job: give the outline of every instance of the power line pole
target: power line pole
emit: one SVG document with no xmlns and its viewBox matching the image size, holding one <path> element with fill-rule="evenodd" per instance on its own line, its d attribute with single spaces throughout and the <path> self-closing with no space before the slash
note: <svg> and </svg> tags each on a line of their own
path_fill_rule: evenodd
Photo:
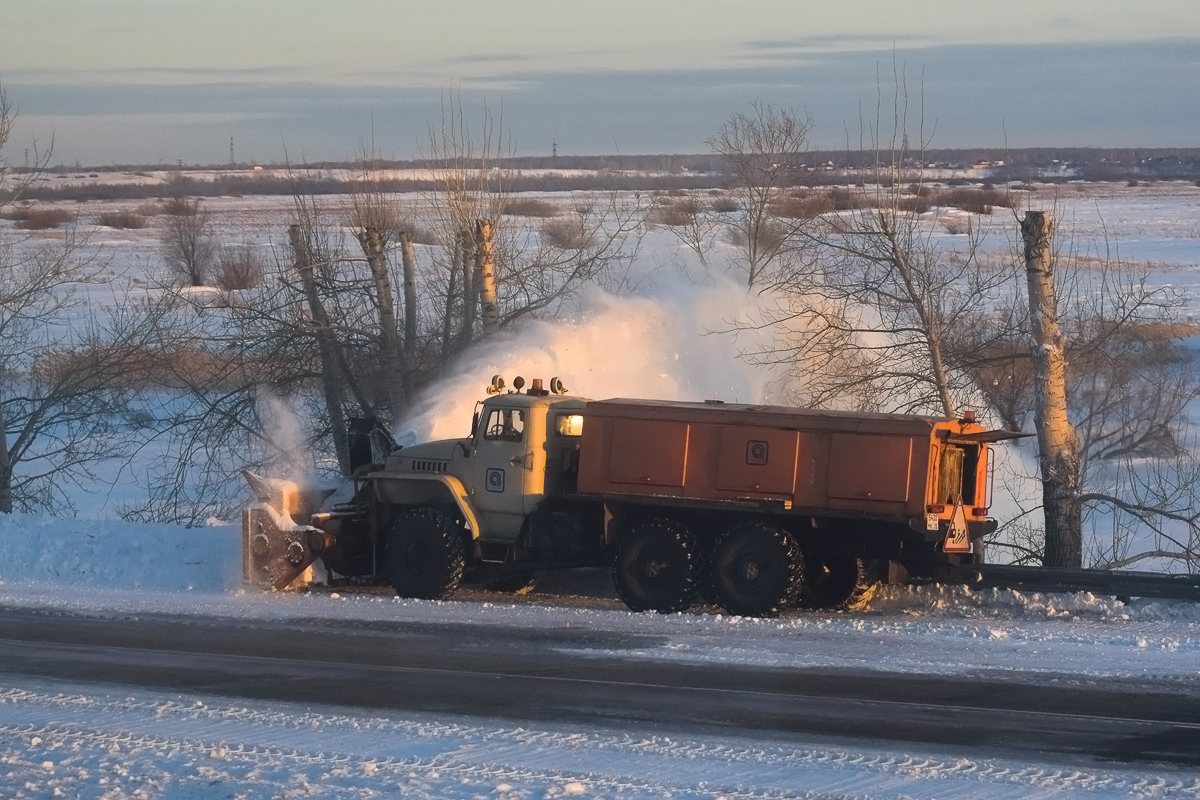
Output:
<svg viewBox="0 0 1200 800">
<path fill-rule="evenodd" d="M 231 135 L 230 142 L 229 160 L 229 164 L 232 168 L 236 163 L 235 159 L 234 144 L 234 140 Z"/>
</svg>

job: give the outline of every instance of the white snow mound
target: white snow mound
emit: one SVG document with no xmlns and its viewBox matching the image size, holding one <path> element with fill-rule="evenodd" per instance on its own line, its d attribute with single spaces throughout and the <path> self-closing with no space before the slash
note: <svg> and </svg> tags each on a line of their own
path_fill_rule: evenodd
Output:
<svg viewBox="0 0 1200 800">
<path fill-rule="evenodd" d="M 19 514 L 0 514 L 0 581 L 30 580 L 167 590 L 223 591 L 240 585 L 240 529 L 236 526 L 218 526 L 192 529 L 170 524 L 133 524 L 117 520 L 68 519 Z"/>
</svg>

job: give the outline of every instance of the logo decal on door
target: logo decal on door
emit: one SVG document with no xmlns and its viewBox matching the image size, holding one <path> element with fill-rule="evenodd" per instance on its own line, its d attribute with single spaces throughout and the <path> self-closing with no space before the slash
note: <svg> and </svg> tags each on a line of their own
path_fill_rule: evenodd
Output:
<svg viewBox="0 0 1200 800">
<path fill-rule="evenodd" d="M 768 464 L 768 455 L 769 451 L 768 442 L 756 440 L 752 440 L 747 442 L 746 461 L 748 465 L 762 466 Z"/>
<path fill-rule="evenodd" d="M 500 468 L 487 468 L 485 475 L 485 485 L 486 491 L 496 493 L 503 493 L 505 489 L 505 471 Z"/>
</svg>

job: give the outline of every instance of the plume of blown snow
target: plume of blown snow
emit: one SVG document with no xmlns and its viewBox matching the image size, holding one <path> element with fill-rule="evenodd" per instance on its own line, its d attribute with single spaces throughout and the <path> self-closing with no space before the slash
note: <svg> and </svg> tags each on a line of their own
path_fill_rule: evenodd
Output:
<svg viewBox="0 0 1200 800">
<path fill-rule="evenodd" d="M 265 394 L 259 398 L 261 416 L 264 422 L 264 435 L 277 453 L 277 468 L 291 479 L 300 481 L 312 477 L 313 467 L 313 458 L 308 446 L 302 415 L 286 400 L 270 394 Z"/>
<path fill-rule="evenodd" d="M 767 300 L 726 278 L 714 278 L 701 285 L 677 281 L 636 296 L 617 296 L 596 287 L 588 293 L 574 316 L 553 321 L 535 321 L 475 349 L 456 374 L 436 384 L 413 415 L 396 431 L 400 444 L 468 436 L 473 410 L 494 374 L 502 374 L 510 388 L 514 377 L 561 379 L 571 395 L 595 399 L 630 397 L 695 401 L 709 399 L 747 403 L 769 402 L 773 373 L 739 359 L 741 349 L 754 349 L 758 343 L 746 340 L 769 334 L 755 331 L 731 332 L 732 322 L 743 319 Z"/>
</svg>

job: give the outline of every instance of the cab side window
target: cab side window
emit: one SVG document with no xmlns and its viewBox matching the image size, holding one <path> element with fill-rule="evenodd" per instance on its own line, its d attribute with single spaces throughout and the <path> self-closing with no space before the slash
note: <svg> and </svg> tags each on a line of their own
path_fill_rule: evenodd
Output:
<svg viewBox="0 0 1200 800">
<path fill-rule="evenodd" d="M 525 414 L 523 410 L 517 409 L 494 409 L 489 412 L 484 429 L 484 439 L 490 441 L 519 442 L 523 441 L 525 425 Z"/>
<path fill-rule="evenodd" d="M 560 414 L 556 416 L 556 431 L 559 436 L 570 438 L 579 438 L 582 434 L 583 420 L 583 416 L 579 414 Z"/>
</svg>

